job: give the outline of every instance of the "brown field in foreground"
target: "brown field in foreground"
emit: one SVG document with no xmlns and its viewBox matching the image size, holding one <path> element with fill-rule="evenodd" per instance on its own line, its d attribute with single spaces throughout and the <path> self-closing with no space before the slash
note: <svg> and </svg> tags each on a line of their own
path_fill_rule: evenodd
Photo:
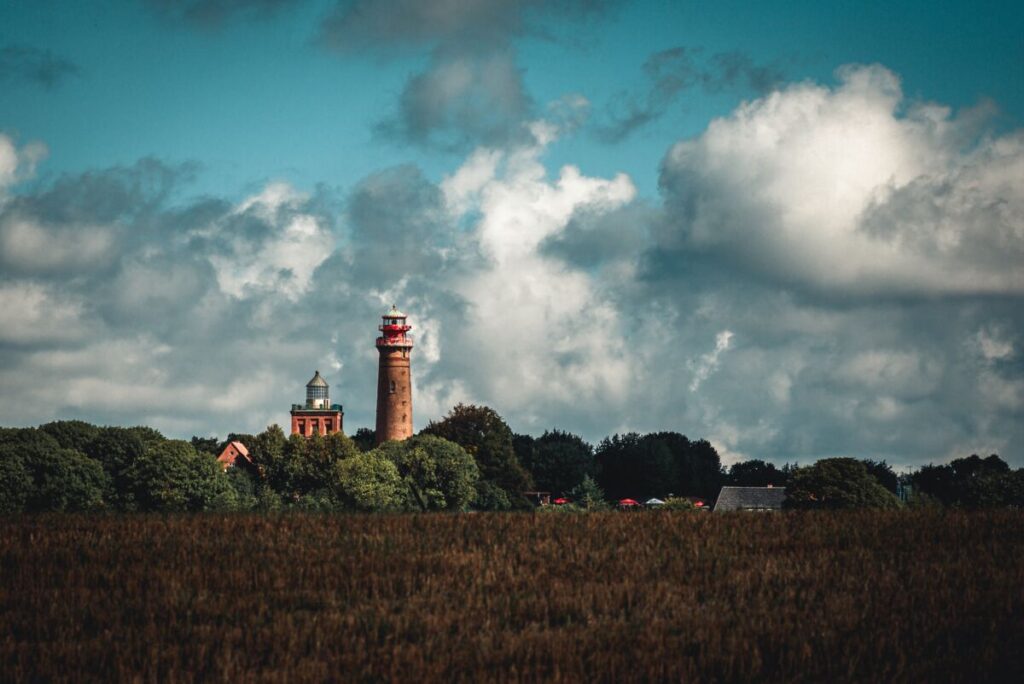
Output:
<svg viewBox="0 0 1024 684">
<path fill-rule="evenodd" d="M 1021 681 L 1024 663 L 1024 515 L 1018 512 L 956 513 L 869 512 L 838 514 L 490 514 L 381 516 L 319 515 L 72 516 L 0 517 L 0 681 L 74 680 L 402 681 L 680 681 Z"/>
</svg>

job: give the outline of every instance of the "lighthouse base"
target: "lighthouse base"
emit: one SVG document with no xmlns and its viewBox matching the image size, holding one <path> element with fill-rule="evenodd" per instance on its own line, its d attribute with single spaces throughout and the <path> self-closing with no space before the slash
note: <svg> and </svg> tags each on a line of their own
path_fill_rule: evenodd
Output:
<svg viewBox="0 0 1024 684">
<path fill-rule="evenodd" d="M 376 423 L 376 444 L 392 440 L 403 440 L 413 436 L 411 381 L 409 350 L 405 348 L 389 349 L 385 347 L 379 347 L 380 355 Z"/>
</svg>

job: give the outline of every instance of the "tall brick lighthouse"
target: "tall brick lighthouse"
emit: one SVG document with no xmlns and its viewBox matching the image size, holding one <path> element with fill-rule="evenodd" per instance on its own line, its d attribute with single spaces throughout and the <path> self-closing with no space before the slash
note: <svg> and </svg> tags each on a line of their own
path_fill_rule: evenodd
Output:
<svg viewBox="0 0 1024 684">
<path fill-rule="evenodd" d="M 376 442 L 379 444 L 389 440 L 403 440 L 413 435 L 410 359 L 414 339 L 406 333 L 412 328 L 406 323 L 407 316 L 394 306 L 383 318 L 383 324 L 378 328 L 383 334 L 375 340 L 379 354 L 379 363 L 376 424 Z"/>
</svg>

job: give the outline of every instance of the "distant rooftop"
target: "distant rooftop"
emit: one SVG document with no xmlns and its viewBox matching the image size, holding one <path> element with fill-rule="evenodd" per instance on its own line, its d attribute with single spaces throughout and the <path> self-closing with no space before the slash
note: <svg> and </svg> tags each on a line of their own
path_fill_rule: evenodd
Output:
<svg viewBox="0 0 1024 684">
<path fill-rule="evenodd" d="M 721 512 L 743 510 L 780 510 L 786 497 L 786 487 L 743 487 L 727 486 L 722 488 L 714 507 L 714 512 Z"/>
<path fill-rule="evenodd" d="M 217 459 L 222 465 L 225 468 L 238 465 L 238 460 L 243 460 L 249 463 L 253 462 L 245 445 L 240 441 L 235 440 L 228 443 L 221 452 Z"/>
</svg>

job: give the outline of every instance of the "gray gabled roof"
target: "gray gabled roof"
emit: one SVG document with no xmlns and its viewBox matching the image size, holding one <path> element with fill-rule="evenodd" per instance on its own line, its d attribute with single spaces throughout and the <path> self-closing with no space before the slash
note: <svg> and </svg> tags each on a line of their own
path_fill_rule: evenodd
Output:
<svg viewBox="0 0 1024 684">
<path fill-rule="evenodd" d="M 786 487 L 741 487 L 727 486 L 722 488 L 715 504 L 714 511 L 757 510 L 780 510 L 786 495 Z"/>
</svg>

